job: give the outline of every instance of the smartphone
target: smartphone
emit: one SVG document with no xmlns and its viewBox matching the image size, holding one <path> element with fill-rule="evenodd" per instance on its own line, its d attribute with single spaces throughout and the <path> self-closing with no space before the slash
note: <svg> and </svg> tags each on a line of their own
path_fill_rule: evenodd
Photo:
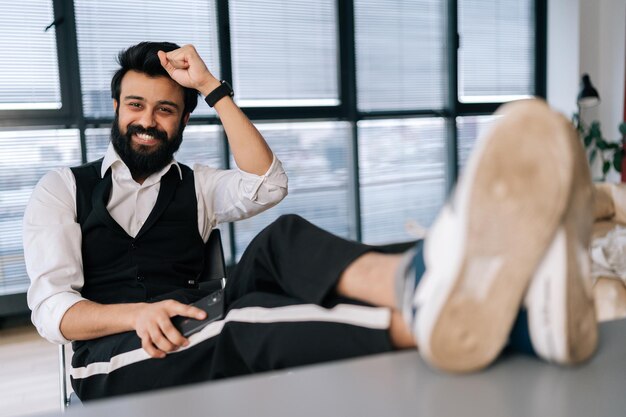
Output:
<svg viewBox="0 0 626 417">
<path fill-rule="evenodd" d="M 214 321 L 221 319 L 224 314 L 224 310 L 223 289 L 220 289 L 190 305 L 200 308 L 208 314 L 204 320 L 197 320 L 192 318 L 180 316 L 176 316 L 171 319 L 172 323 L 184 337 L 188 337 L 204 328 L 205 326 Z"/>
</svg>

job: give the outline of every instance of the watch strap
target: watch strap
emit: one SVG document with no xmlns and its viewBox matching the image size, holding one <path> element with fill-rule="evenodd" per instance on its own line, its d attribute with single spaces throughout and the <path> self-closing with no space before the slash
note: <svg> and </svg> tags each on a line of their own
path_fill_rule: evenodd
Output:
<svg viewBox="0 0 626 417">
<path fill-rule="evenodd" d="M 233 97 L 234 95 L 232 88 L 228 82 L 224 80 L 221 80 L 221 84 L 208 94 L 205 99 L 206 103 L 212 108 L 218 101 L 227 96 Z"/>
</svg>

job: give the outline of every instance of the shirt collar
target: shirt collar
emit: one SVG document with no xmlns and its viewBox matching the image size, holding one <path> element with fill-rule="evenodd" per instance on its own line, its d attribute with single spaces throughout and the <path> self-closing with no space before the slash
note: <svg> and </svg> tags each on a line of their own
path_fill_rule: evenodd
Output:
<svg viewBox="0 0 626 417">
<path fill-rule="evenodd" d="M 111 142 L 109 144 L 103 160 L 101 168 L 101 176 L 103 179 L 105 175 L 109 168 L 115 169 L 113 165 L 123 164 L 121 165 L 125 166 L 125 164 L 115 150 Z M 167 173 L 173 164 L 177 168 L 179 176 L 182 181 L 182 171 L 177 161 L 173 158 L 171 162 L 162 169 L 159 173 L 159 177 L 161 177 Z"/>
</svg>

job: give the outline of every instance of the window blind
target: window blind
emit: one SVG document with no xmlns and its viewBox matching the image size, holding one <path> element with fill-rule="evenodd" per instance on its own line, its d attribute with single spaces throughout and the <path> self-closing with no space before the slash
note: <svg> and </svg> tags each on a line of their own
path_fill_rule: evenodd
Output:
<svg viewBox="0 0 626 417">
<path fill-rule="evenodd" d="M 25 1 L 4 2 L 0 16 L 0 54 L 4 57 L 0 62 L 0 110 L 20 110 L 61 109 L 61 98 L 55 28 L 51 27 L 46 33 L 44 29 L 53 22 L 54 18 L 51 0 L 31 0 Z"/>
<path fill-rule="evenodd" d="M 457 117 L 456 121 L 457 129 L 457 148 L 459 172 L 461 173 L 466 164 L 471 152 L 478 140 L 486 133 L 488 129 L 497 118 L 499 116 L 490 115 L 485 116 L 475 116 Z"/>
<path fill-rule="evenodd" d="M 234 88 L 236 101 L 242 106 L 321 106 L 338 104 L 337 16 L 335 0 L 307 1 L 303 0 L 277 1 L 231 0 L 229 4 Z"/>
<path fill-rule="evenodd" d="M 92 1 L 88 0 L 75 0 L 75 8 L 81 81 L 84 112 L 86 116 L 96 118 L 113 116 L 110 89 L 112 75 L 118 67 L 117 56 L 120 51 L 142 41 L 166 41 L 176 43 L 180 45 L 193 44 L 213 74 L 219 78 L 219 56 L 217 40 L 217 28 L 215 8 L 215 0 L 176 0 L 172 1 L 156 0 L 139 0 L 130 2 L 122 0 Z M 209 115 L 212 110 L 200 101 L 194 114 Z"/>
<path fill-rule="evenodd" d="M 459 63 L 459 101 L 464 102 L 502 102 L 534 94 L 535 62 L 534 58 L 535 50 L 534 0 L 459 0 L 459 26 L 460 40 Z"/>
<path fill-rule="evenodd" d="M 224 143 L 222 139 L 223 129 L 217 125 L 191 125 L 186 127 L 183 136 L 183 141 L 179 150 L 175 156 L 178 161 L 192 168 L 197 163 L 221 169 L 225 168 L 224 153 Z M 227 223 L 218 225 L 218 227 L 221 231 L 221 238 L 225 259 L 227 263 L 231 263 L 232 255 L 230 241 L 230 235 Z"/>
<path fill-rule="evenodd" d="M 409 232 L 416 224 L 426 228 L 431 224 L 443 203 L 446 194 L 445 147 L 445 119 L 437 118 L 425 119 L 395 119 L 362 121 L 358 123 L 359 155 L 362 230 L 363 242 L 370 244 L 383 244 L 417 239 Z"/>
<path fill-rule="evenodd" d="M 393 0 L 380 1 L 368 0 L 354 0 L 357 91 L 358 108 L 363 111 L 425 109 L 443 109 L 447 93 L 446 23 L 447 19 L 446 2 L 438 0 L 417 0 L 413 1 Z"/>
<path fill-rule="evenodd" d="M 28 288 L 29 282 L 24 265 L 22 243 L 22 220 L 25 208 L 35 185 L 44 174 L 55 167 L 74 166 L 80 164 L 80 143 L 78 130 L 72 129 L 60 130 L 25 130 L 0 132 L 0 295 L 24 292 Z"/>
<path fill-rule="evenodd" d="M 351 129 L 348 122 L 310 122 L 308 123 L 257 123 L 257 126 L 274 152 L 280 159 L 289 178 L 289 194 L 281 203 L 265 212 L 249 219 L 235 222 L 235 237 L 238 259 L 254 236 L 270 223 L 282 214 L 295 213 L 300 215 L 318 226 L 342 237 L 350 237 L 354 233 L 350 228 L 348 171 L 350 152 Z M 232 160 L 231 166 L 236 166 Z"/>
</svg>

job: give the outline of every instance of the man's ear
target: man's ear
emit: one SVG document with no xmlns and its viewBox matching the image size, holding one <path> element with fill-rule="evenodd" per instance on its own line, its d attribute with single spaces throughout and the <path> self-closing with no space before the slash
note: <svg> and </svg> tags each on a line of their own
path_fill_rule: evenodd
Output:
<svg viewBox="0 0 626 417">
<path fill-rule="evenodd" d="M 113 99 L 113 108 L 115 113 L 117 113 L 119 107 L 119 103 L 118 103 L 117 99 Z"/>
<path fill-rule="evenodd" d="M 187 126 L 185 125 L 187 124 L 190 117 L 190 113 L 186 113 L 183 117 L 182 121 L 183 125 Z"/>
</svg>

